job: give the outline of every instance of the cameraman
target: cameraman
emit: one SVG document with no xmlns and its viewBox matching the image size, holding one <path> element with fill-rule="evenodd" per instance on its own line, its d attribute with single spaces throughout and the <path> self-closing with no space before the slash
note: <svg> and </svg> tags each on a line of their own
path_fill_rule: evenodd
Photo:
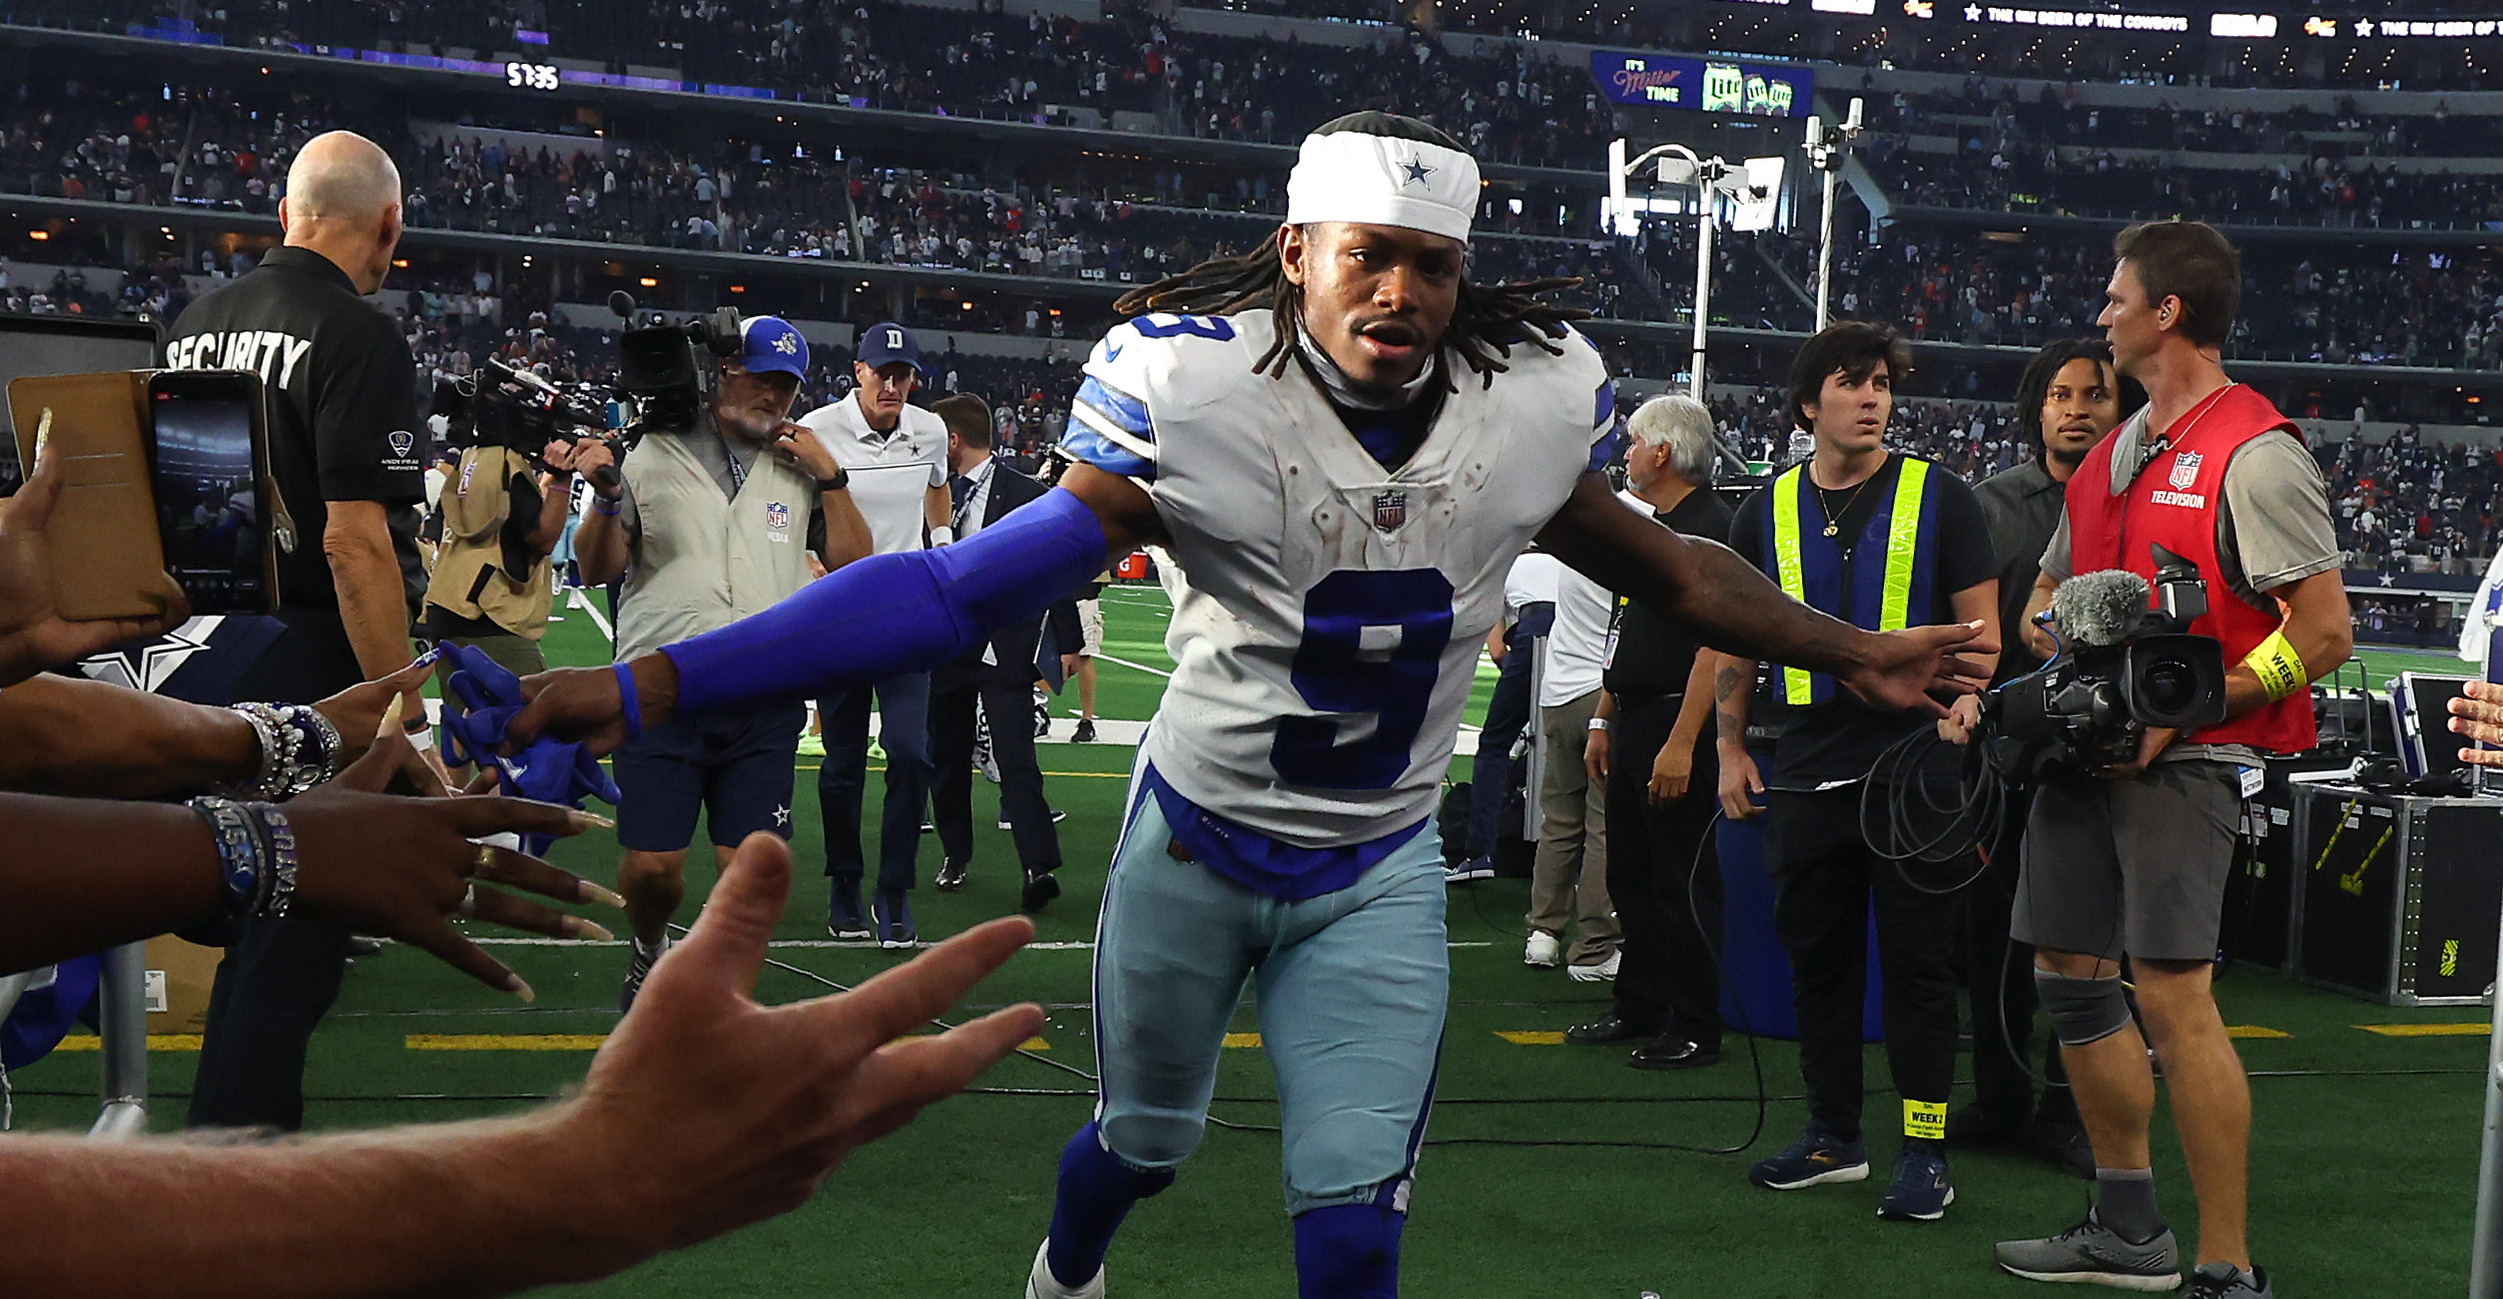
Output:
<svg viewBox="0 0 2503 1299">
<path fill-rule="evenodd" d="M 463 450 L 440 498 L 441 542 L 425 596 L 425 627 L 437 642 L 473 646 L 519 677 L 545 670 L 540 642 L 547 627 L 553 596 L 551 557 L 569 519 L 577 452 L 604 445 L 597 438 L 548 440 L 536 458 L 488 438 Z"/>
<path fill-rule="evenodd" d="M 618 482 L 600 485 L 598 470 L 614 461 L 604 442 L 577 447 L 573 468 L 595 482 L 594 508 L 575 534 L 576 557 L 587 585 L 623 580 L 616 607 L 615 654 L 620 663 L 688 635 L 717 628 L 771 606 L 812 581 L 809 550 L 818 550 L 830 570 L 868 553 L 867 527 L 848 498 L 848 477 L 814 440 L 785 419 L 808 366 L 808 347 L 796 329 L 775 316 L 742 321 L 742 355 L 719 362 L 721 378 L 708 415 L 697 428 L 654 431 L 625 456 Z M 760 831 L 788 837 L 795 755 L 804 713 L 796 702 L 766 704 L 658 723 L 615 752 L 614 777 L 620 789 L 618 840 L 625 853 L 617 880 L 635 936 L 619 1007 L 630 1010 L 646 975 L 668 945 L 668 926 L 684 896 L 683 869 L 699 812 L 704 813 L 717 858 L 725 867 L 740 842 Z"/>
<path fill-rule="evenodd" d="M 1989 850 L 1984 876 L 1963 894 L 1963 928 L 1967 991 L 1972 1009 L 1975 1103 L 1952 1114 L 1946 1132 L 1950 1146 L 1975 1147 L 2014 1144 L 2080 1178 L 2093 1177 L 2092 1157 L 2054 1042 L 2045 1052 L 2043 1089 L 2037 1102 L 2029 1058 L 2036 1006 L 2031 949 L 2009 938 L 2011 908 L 2030 789 L 2009 789 L 2009 815 Z M 2040 560 L 2061 515 L 2065 486 L 2085 458 L 2127 414 L 2143 404 L 2143 394 L 2131 383 L 2126 398 L 2107 343 L 2082 339 L 2057 341 L 2039 350 L 2019 381 L 2015 415 L 2021 443 L 2033 449 L 2033 457 L 1976 485 L 2000 567 L 2001 627 L 2019 627 L 2040 573 Z M 2044 661 L 2010 630 L 1993 679 L 1994 688 L 2036 671 Z"/>
<path fill-rule="evenodd" d="M 2216 359 L 2237 311 L 2242 276 L 2236 249 L 2206 224 L 2157 221 L 2123 231 L 2101 318 L 2120 373 L 2143 384 L 2151 403 L 2087 456 L 2065 488 L 2065 513 L 2045 554 L 2025 628 L 2037 655 L 2053 650 L 2029 620 L 2073 574 L 2120 568 L 2152 578 L 2154 544 L 2195 562 L 2210 608 L 2190 629 L 2223 642 L 2229 721 L 2187 735 L 2150 729 L 2131 762 L 2096 773 L 2046 777 L 2034 796 L 2015 906 L 2014 937 L 2037 946 L 2035 982 L 2060 1046 L 2097 1163 L 2097 1203 L 2078 1227 L 2046 1240 L 2001 1242 L 1996 1259 L 2005 1270 L 2030 1278 L 2154 1289 L 2179 1274 L 2177 1244 L 2157 1210 L 2147 1137 L 2155 1094 L 2151 1066 L 2121 982 L 2121 957 L 2129 958 L 2139 1012 L 2163 1066 L 2198 1204 L 2201 1233 L 2189 1293 L 2197 1299 L 2266 1299 L 2267 1274 L 2252 1266 L 2245 1235 L 2250 1104 L 2247 1082 L 2212 997 L 2211 978 L 2240 799 L 2259 788 L 2260 753 L 2304 751 L 2317 743 L 2307 681 L 2340 665 L 2351 652 L 2351 624 L 2323 476 L 2283 416 L 2253 390 L 2231 382 Z"/>
</svg>

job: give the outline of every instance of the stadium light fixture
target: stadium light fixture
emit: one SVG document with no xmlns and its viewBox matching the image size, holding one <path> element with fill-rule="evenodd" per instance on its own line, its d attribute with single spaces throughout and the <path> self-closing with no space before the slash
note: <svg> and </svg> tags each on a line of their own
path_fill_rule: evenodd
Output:
<svg viewBox="0 0 2503 1299">
<path fill-rule="evenodd" d="M 1723 200 L 1729 203 L 1732 228 L 1748 232 L 1771 229 L 1778 207 L 1785 160 L 1780 157 L 1753 158 L 1736 165 L 1720 157 L 1705 158 L 1683 144 L 1665 143 L 1629 160 L 1626 140 L 1619 138 L 1609 143 L 1611 220 L 1623 222 L 1631 212 L 1626 180 L 1641 170 L 1651 168 L 1657 184 L 1695 188 L 1698 194 L 1695 206 L 1699 237 L 1689 374 L 1691 395 L 1700 401 L 1704 396 L 1707 326 L 1713 262 L 1713 237 Z"/>
<path fill-rule="evenodd" d="M 1810 164 L 1823 174 L 1822 189 L 1823 205 L 1815 286 L 1815 329 L 1820 332 L 1830 324 L 1830 290 L 1833 240 L 1840 175 L 1849 162 L 1851 145 L 1863 130 L 1864 100 L 1853 97 L 1843 123 L 1829 129 L 1818 116 L 1809 117 L 1806 129 L 1806 150 Z"/>
</svg>

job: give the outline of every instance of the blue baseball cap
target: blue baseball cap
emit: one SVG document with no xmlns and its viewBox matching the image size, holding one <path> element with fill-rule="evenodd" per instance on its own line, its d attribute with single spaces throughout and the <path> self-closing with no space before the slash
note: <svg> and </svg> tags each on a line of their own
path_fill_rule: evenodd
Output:
<svg viewBox="0 0 2503 1299">
<path fill-rule="evenodd" d="M 893 322 L 882 322 L 863 330 L 859 338 L 856 355 L 861 362 L 875 369 L 897 362 L 909 363 L 918 371 L 923 369 L 921 352 L 911 333 L 905 327 Z"/>
<path fill-rule="evenodd" d="M 743 344 L 742 365 L 749 373 L 782 372 L 804 379 L 809 359 L 809 348 L 805 339 L 795 327 L 781 318 L 769 315 L 745 318 L 741 323 L 741 335 Z"/>
</svg>

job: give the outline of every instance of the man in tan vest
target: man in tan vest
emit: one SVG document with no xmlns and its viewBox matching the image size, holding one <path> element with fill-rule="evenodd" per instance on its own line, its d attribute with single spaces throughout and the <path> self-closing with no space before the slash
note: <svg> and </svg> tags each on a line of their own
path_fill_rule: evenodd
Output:
<svg viewBox="0 0 2503 1299">
<path fill-rule="evenodd" d="M 807 344 L 788 322 L 767 315 L 742 322 L 743 355 L 721 362 L 721 380 L 708 417 L 689 430 L 652 432 L 625 457 L 617 485 L 599 486 L 595 471 L 612 460 L 607 447 L 595 446 L 576 458 L 576 471 L 594 476 L 593 506 L 574 537 L 577 561 L 587 585 L 623 580 L 616 608 L 615 653 L 620 662 L 766 609 L 812 581 L 811 550 L 829 571 L 870 553 L 869 528 L 849 496 L 849 478 L 817 439 L 786 419 L 808 362 Z M 634 949 L 621 998 L 621 1010 L 630 1009 L 644 977 L 667 945 L 668 925 L 683 898 L 683 868 L 699 811 L 704 814 L 718 858 L 725 866 L 737 844 L 759 830 L 789 838 L 791 789 L 803 704 L 792 698 L 655 725 L 616 751 L 613 772 L 620 789 L 618 838 L 625 852 L 618 879 L 634 932 Z"/>
</svg>

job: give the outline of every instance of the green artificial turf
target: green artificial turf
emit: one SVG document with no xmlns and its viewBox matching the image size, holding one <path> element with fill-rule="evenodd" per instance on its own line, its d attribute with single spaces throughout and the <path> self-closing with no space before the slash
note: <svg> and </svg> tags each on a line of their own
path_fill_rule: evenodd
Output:
<svg viewBox="0 0 2503 1299">
<path fill-rule="evenodd" d="M 1762 1082 L 1773 1096 L 1761 1138 L 1742 1156 L 1643 1147 L 1737 1145 L 1756 1127 L 1756 1083 L 1745 1041 L 1733 1035 L 1721 1066 L 1674 1076 L 1628 1070 L 1619 1051 L 1511 1043 L 1498 1032 L 1554 1032 L 1601 1012 L 1604 992 L 1519 963 L 1524 883 L 1501 879 L 1452 892 L 1453 1006 L 1432 1138 L 1591 1142 L 1530 1148 L 1444 1144 L 1425 1151 L 1402 1259 L 1408 1296 L 1898 1296 L 1949 1299 L 2031 1293 L 1988 1265 L 1992 1240 L 2064 1228 L 2086 1205 L 2086 1187 L 2009 1154 L 1958 1155 L 1953 1166 L 1959 1197 L 1943 1223 L 1890 1225 L 1873 1217 L 1893 1143 L 1890 1094 L 1869 1098 L 1876 1181 L 1779 1196 L 1745 1184 L 1745 1164 L 1787 1143 L 1804 1119 L 1793 1047 L 1761 1043 Z M 2486 1042 L 2483 1036 L 2383 1037 L 2355 1025 L 2482 1021 L 2483 1010 L 2392 1010 L 2240 970 L 2219 985 L 2227 1021 L 2287 1034 L 2239 1043 L 2254 1076 L 2253 1239 L 2282 1296 L 2454 1294 L 2465 1286 Z M 1081 1094 L 964 1096 L 854 1157 L 802 1210 L 585 1289 L 599 1296 L 1015 1296 L 1047 1220 L 1058 1148 L 1090 1112 L 1083 1079 L 1034 1059 L 1012 1057 L 983 1083 Z M 588 1053 L 409 1050 L 410 1034 L 598 1034 L 613 1026 L 621 949 L 508 945 L 494 949 L 536 986 L 539 1003 L 526 1007 L 464 980 L 416 950 L 396 945 L 358 963 L 311 1053 L 312 1127 L 366 1126 L 508 1113 L 581 1077 Z M 1291 1295 L 1295 1286 L 1273 1134 L 1213 1129 L 1175 1188 L 1133 1213 L 1110 1259 L 1112 1293 L 1125 1299 Z M 1037 924 L 1043 942 L 1088 942 L 1132 753 L 1122 746 L 1044 748 L 1050 799 L 1071 814 L 1062 827 L 1068 892 Z M 1022 953 L 961 1012 L 1028 998 L 1051 1008 L 1043 1059 L 1090 1070 L 1088 950 L 1068 948 Z M 1161 690 L 1163 601 L 1150 587 L 1107 593 L 1107 656 L 1101 695 L 1105 717 L 1144 719 Z M 976 794 L 978 857 L 965 892 L 914 896 L 922 933 L 933 937 L 1014 908 L 1014 853 Z M 64 1053 L 15 1074 L 21 1124 L 72 1128 L 92 1117 L 96 1056 Z M 781 947 L 757 990 L 769 1002 L 807 998 L 897 963 L 876 950 Z M 777 939 L 822 941 L 824 893 L 812 772 L 799 772 L 794 824 L 800 878 Z M 1238 1125 L 1274 1122 L 1271 1081 L 1256 1049 L 1227 1051 L 1214 1114 Z M 2167 1113 L 2159 1115 L 2156 1150 L 2165 1205 L 2189 1244 L 2195 1212 Z M 177 1126 L 194 1057 L 166 1052 L 153 1060 L 157 1128 Z M 551 658 L 578 663 L 605 657 L 596 629 L 578 612 L 550 631 Z M 614 842 L 593 834 L 556 848 L 556 862 L 603 881 L 614 877 Z M 690 868 L 690 904 L 708 889 L 712 868 Z M 1884 1085 L 1883 1049 L 1871 1047 L 1869 1079 Z M 923 844 L 924 876 L 938 864 L 936 843 Z"/>
</svg>

